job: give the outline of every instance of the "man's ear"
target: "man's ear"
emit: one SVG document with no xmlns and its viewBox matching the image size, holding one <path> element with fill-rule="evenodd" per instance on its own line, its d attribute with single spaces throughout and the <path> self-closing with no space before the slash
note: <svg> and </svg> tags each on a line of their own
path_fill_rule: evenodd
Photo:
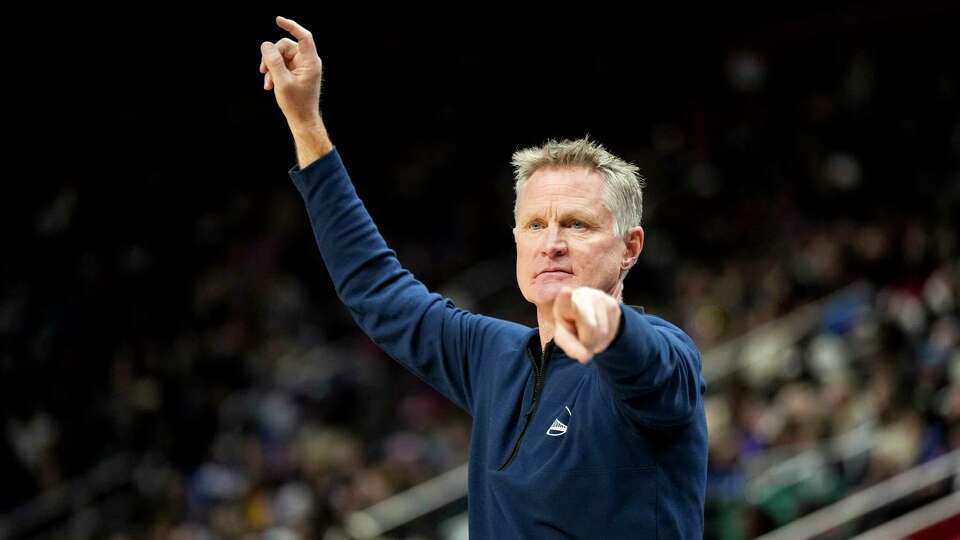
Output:
<svg viewBox="0 0 960 540">
<path fill-rule="evenodd" d="M 624 241 L 626 246 L 621 262 L 621 271 L 627 271 L 635 265 L 639 256 L 642 251 L 644 244 L 645 233 L 641 226 L 637 226 L 630 229 Z"/>
</svg>

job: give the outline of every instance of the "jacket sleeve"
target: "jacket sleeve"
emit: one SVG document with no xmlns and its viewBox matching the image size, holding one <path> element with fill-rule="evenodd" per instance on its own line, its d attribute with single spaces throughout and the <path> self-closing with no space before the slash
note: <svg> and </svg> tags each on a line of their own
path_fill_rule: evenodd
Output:
<svg viewBox="0 0 960 540">
<path fill-rule="evenodd" d="M 474 411 L 475 388 L 478 383 L 485 336 L 491 329 L 506 322 L 457 309 L 450 300 L 431 292 L 400 265 L 394 251 L 389 249 L 357 195 L 336 149 L 301 170 L 296 165 L 288 172 L 304 200 L 319 250 L 339 297 L 364 332 L 388 354 L 442 394 L 472 415 Z"/>
<path fill-rule="evenodd" d="M 652 428 L 670 428 L 688 423 L 702 407 L 705 384 L 701 374 L 701 356 L 692 339 L 675 326 L 659 318 L 643 314 L 628 306 L 621 305 L 622 317 L 618 335 L 607 349 L 593 357 L 602 382 L 608 389 L 616 408 L 634 425 Z"/>
</svg>

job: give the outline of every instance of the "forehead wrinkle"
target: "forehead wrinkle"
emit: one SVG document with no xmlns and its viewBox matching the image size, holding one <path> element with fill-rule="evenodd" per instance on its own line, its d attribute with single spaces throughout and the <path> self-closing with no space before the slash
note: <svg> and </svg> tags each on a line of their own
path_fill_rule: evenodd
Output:
<svg viewBox="0 0 960 540">
<path fill-rule="evenodd" d="M 552 167 L 542 169 L 532 175 L 521 196 L 518 207 L 518 222 L 526 222 L 534 217 L 555 216 L 559 215 L 559 219 L 567 218 L 572 214 L 581 214 L 598 222 L 612 221 L 613 217 L 608 207 L 606 187 L 598 173 L 582 167 Z"/>
<path fill-rule="evenodd" d="M 580 217 L 597 221 L 603 221 L 605 212 L 602 210 L 607 210 L 606 214 L 610 214 L 604 200 L 596 201 L 601 207 L 598 212 L 595 202 L 585 198 L 580 198 L 580 203 L 569 201 L 558 201 L 556 197 L 551 197 L 549 201 L 544 204 L 540 204 L 531 208 L 529 204 L 525 204 L 526 208 L 521 208 L 520 217 L 525 220 L 534 217 L 555 217 L 559 220 L 564 220 L 573 217 Z"/>
</svg>

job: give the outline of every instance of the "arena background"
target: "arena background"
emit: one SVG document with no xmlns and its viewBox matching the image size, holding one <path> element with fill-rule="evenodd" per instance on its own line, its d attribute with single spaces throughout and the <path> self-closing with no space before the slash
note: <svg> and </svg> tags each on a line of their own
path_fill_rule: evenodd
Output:
<svg viewBox="0 0 960 540">
<path fill-rule="evenodd" d="M 13 161 L 3 190 L 4 254 L 0 259 L 0 538 L 351 538 L 456 538 L 464 535 L 462 466 L 467 460 L 470 418 L 376 349 L 357 329 L 332 292 L 298 194 L 286 174 L 296 160 L 284 120 L 257 70 L 260 42 L 284 37 L 272 17 L 290 16 L 314 32 L 324 66 L 323 115 L 361 196 L 389 243 L 420 280 L 471 310 L 533 324 L 535 311 L 521 300 L 513 274 L 511 152 L 552 138 L 590 136 L 640 166 L 649 183 L 645 196 L 646 248 L 626 284 L 625 300 L 680 324 L 705 351 L 711 445 L 706 538 L 753 538 L 779 529 L 780 538 L 847 538 L 880 527 L 879 535 L 942 539 L 960 528 L 956 453 L 960 446 L 960 262 L 960 120 L 956 7 L 915 2 L 781 10 L 780 14 L 727 10 L 633 14 L 557 11 L 521 20 L 508 13 L 450 12 L 381 14 L 386 23 L 318 8 L 240 15 L 224 12 L 63 13 L 24 24 L 31 39 L 11 39 L 9 113 L 27 121 L 11 131 Z"/>
</svg>

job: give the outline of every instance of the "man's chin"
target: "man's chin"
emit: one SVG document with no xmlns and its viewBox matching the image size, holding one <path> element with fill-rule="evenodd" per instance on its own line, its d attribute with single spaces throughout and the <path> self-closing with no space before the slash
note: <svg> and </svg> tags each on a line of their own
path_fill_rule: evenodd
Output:
<svg viewBox="0 0 960 540">
<path fill-rule="evenodd" d="M 566 287 L 575 287 L 578 285 L 572 281 L 574 280 L 562 280 L 539 285 L 536 296 L 538 304 L 552 304 L 561 291 Z"/>
</svg>

